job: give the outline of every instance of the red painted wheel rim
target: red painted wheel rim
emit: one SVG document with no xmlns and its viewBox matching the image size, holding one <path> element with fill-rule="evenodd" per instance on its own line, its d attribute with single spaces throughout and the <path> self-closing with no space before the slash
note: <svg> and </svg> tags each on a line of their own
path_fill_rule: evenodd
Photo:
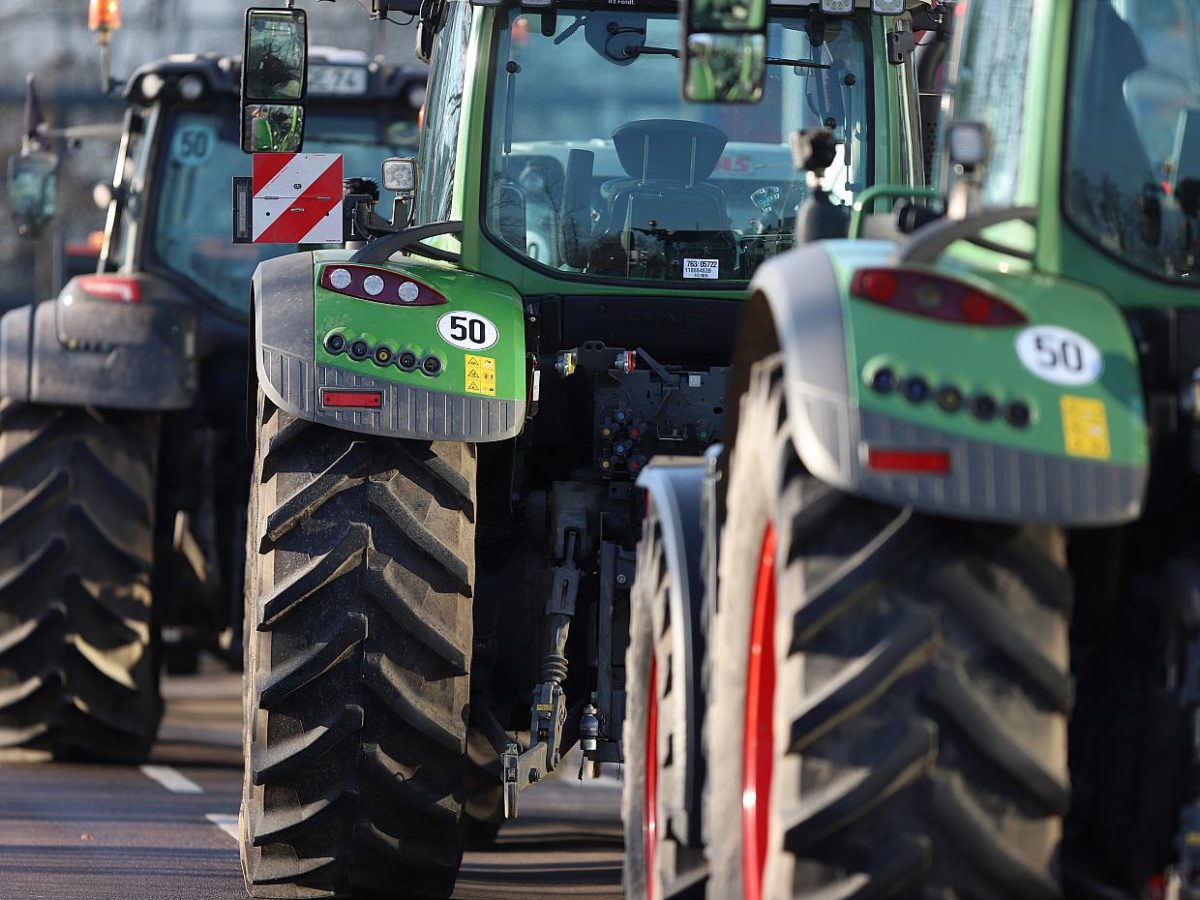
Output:
<svg viewBox="0 0 1200 900">
<path fill-rule="evenodd" d="M 773 701 L 776 679 L 774 644 L 776 600 L 775 558 L 776 554 L 776 533 L 772 523 L 768 523 L 763 537 L 755 588 L 748 657 L 744 737 L 742 800 L 742 818 L 743 884 L 745 900 L 761 900 L 768 839 L 768 817 L 773 760 Z"/>
<path fill-rule="evenodd" d="M 645 798 L 643 812 L 643 844 L 645 860 L 645 872 L 646 900 L 655 900 L 655 859 L 658 824 L 657 819 L 657 722 L 658 714 L 657 703 L 656 656 L 651 652 L 648 683 L 645 752 Z"/>
</svg>

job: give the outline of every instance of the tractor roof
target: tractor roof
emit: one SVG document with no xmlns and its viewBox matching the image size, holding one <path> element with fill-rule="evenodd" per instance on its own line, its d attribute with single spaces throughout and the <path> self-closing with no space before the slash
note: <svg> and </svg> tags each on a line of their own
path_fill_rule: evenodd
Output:
<svg viewBox="0 0 1200 900">
<path fill-rule="evenodd" d="M 403 100 L 415 112 L 423 101 L 428 69 L 424 64 L 392 65 L 373 60 L 360 51 L 317 46 L 309 49 L 310 76 L 307 97 L 308 103 L 319 103 L 324 100 L 335 100 L 340 104 Z M 176 54 L 139 66 L 125 83 L 123 98 L 128 103 L 146 106 L 159 102 L 187 103 L 220 94 L 236 97 L 240 89 L 241 55 L 199 54 Z M 317 73 L 349 76 L 314 78 Z"/>
</svg>

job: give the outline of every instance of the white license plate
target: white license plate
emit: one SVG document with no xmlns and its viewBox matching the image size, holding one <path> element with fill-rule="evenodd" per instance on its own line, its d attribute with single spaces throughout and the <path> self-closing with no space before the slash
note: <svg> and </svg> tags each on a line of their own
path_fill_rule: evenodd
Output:
<svg viewBox="0 0 1200 900">
<path fill-rule="evenodd" d="M 309 68 L 308 79 L 308 92 L 313 94 L 336 95 L 360 95 L 366 93 L 368 73 L 365 68 L 354 66 L 326 65 L 314 65 Z"/>
</svg>

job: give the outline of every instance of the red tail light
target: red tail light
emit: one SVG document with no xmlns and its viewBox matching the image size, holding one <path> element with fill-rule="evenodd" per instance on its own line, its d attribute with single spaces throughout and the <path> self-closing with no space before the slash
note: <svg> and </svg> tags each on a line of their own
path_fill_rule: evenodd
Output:
<svg viewBox="0 0 1200 900">
<path fill-rule="evenodd" d="M 142 299 L 141 286 L 136 280 L 127 277 L 111 275 L 94 275 L 92 276 L 81 276 L 78 280 L 79 287 L 86 293 L 99 298 L 126 303 L 140 303 Z"/>
<path fill-rule="evenodd" d="M 1026 323 L 1026 316 L 1002 300 L 955 280 L 922 272 L 898 269 L 862 269 L 854 275 L 850 291 L 857 297 L 899 311 L 944 321 L 980 326 L 1010 326 Z"/>
<path fill-rule="evenodd" d="M 923 451 L 870 448 L 868 452 L 868 468 L 874 471 L 902 474 L 922 474 L 945 475 L 950 473 L 950 454 L 946 451 Z"/>
<path fill-rule="evenodd" d="M 322 389 L 320 397 L 322 406 L 328 408 L 380 409 L 382 405 L 382 391 Z"/>
<path fill-rule="evenodd" d="M 446 297 L 417 281 L 386 269 L 352 264 L 331 264 L 324 268 L 320 277 L 321 286 L 331 291 L 369 301 L 399 306 L 429 306 L 446 304 Z"/>
</svg>

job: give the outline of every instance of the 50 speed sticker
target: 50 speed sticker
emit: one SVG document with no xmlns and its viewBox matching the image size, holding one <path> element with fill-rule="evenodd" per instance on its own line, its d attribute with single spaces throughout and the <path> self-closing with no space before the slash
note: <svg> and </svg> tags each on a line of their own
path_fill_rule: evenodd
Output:
<svg viewBox="0 0 1200 900">
<path fill-rule="evenodd" d="M 467 351 L 488 349 L 496 343 L 499 337 L 499 330 L 489 319 L 477 313 L 466 311 L 448 313 L 440 317 L 437 323 L 437 330 L 442 339 L 453 346 Z"/>
<path fill-rule="evenodd" d="M 1025 329 L 1016 338 L 1016 351 L 1021 364 L 1035 376 L 1052 383 L 1069 386 L 1084 386 L 1095 382 L 1103 372 L 1104 366 L 1103 357 L 1095 345 L 1083 335 L 1062 327 L 1049 325 L 1040 325 Z"/>
</svg>

